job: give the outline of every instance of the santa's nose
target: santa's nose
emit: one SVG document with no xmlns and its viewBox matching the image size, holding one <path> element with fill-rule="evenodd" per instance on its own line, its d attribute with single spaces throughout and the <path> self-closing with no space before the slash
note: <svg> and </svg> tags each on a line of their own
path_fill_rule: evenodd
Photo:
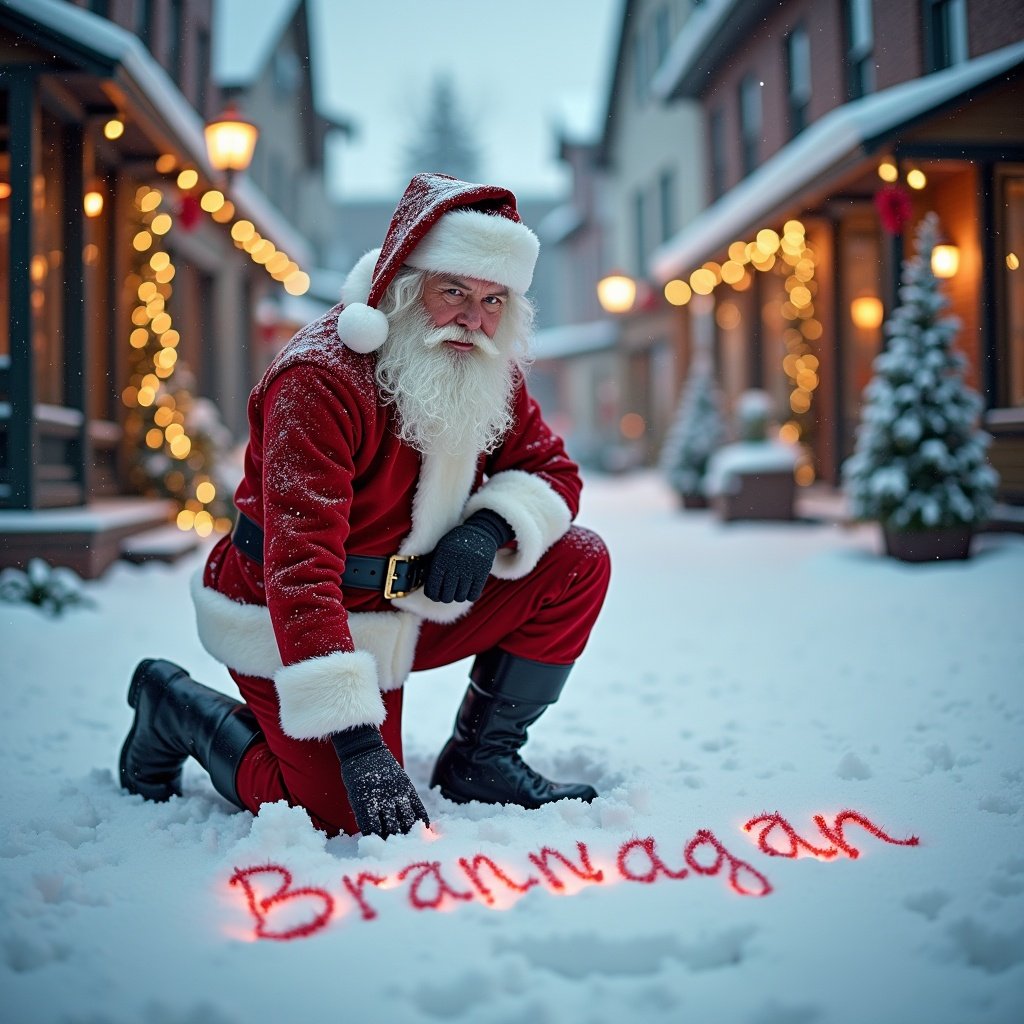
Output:
<svg viewBox="0 0 1024 1024">
<path fill-rule="evenodd" d="M 480 312 L 474 309 L 468 309 L 460 312 L 456 318 L 456 322 L 461 326 L 469 330 L 475 331 L 480 329 L 482 324 L 482 318 Z"/>
</svg>

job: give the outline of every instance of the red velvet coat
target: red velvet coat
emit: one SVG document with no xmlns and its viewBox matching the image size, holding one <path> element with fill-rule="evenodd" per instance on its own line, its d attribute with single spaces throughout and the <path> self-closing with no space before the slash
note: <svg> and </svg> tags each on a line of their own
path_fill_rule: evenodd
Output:
<svg viewBox="0 0 1024 1024">
<path fill-rule="evenodd" d="M 345 347 L 336 334 L 339 305 L 295 336 L 251 393 L 244 479 L 236 491 L 237 508 L 264 529 L 264 564 L 262 568 L 222 538 L 193 587 L 200 638 L 213 655 L 238 672 L 275 679 L 284 731 L 299 739 L 322 737 L 354 724 L 379 724 L 384 714 L 379 690 L 401 686 L 410 670 L 421 620 L 452 621 L 470 608 L 468 603 L 444 605 L 427 600 L 421 591 L 387 602 L 380 593 L 340 586 L 347 551 L 362 555 L 419 554 L 429 552 L 444 533 L 482 507 L 499 512 L 514 529 L 515 545 L 500 552 L 492 573 L 501 578 L 518 578 L 530 572 L 546 549 L 566 532 L 578 509 L 581 480 L 560 439 L 550 431 L 520 377 L 514 390 L 514 424 L 495 453 L 423 456 L 395 436 L 394 407 L 381 405 L 374 377 L 375 355 L 360 355 Z"/>
</svg>

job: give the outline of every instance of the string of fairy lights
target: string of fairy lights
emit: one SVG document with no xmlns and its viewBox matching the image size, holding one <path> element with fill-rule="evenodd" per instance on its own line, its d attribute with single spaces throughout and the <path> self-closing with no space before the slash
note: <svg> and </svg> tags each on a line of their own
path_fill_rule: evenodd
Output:
<svg viewBox="0 0 1024 1024">
<path fill-rule="evenodd" d="M 120 397 L 126 409 L 125 433 L 141 455 L 130 470 L 134 484 L 143 492 L 171 497 L 178 504 L 177 527 L 204 537 L 231 529 L 230 496 L 219 491 L 214 477 L 218 452 L 206 431 L 190 427 L 189 415 L 196 401 L 191 392 L 191 375 L 179 358 L 180 336 L 169 309 L 177 267 L 165 242 L 175 223 L 164 189 L 142 184 L 135 192 L 131 210 L 133 232 L 131 266 L 124 284 L 131 311 L 129 380 Z M 310 287 L 310 277 L 282 250 L 260 235 L 251 221 L 236 216 L 235 205 L 218 190 L 210 189 L 197 196 L 198 174 L 193 168 L 178 171 L 175 182 L 183 197 L 198 198 L 198 208 L 218 224 L 229 225 L 232 242 L 292 295 L 303 295 Z M 173 156 L 159 158 L 155 168 L 159 174 L 172 174 L 176 168 Z"/>
<path fill-rule="evenodd" d="M 737 240 L 728 247 L 728 258 L 721 264 L 711 260 L 692 271 L 687 280 L 677 278 L 665 283 L 665 299 L 674 306 L 686 306 L 694 295 L 709 296 L 724 284 L 741 293 L 752 286 L 754 272 L 785 274 L 786 297 L 781 304 L 784 350 L 782 368 L 787 381 L 790 416 L 779 428 L 779 438 L 788 443 L 808 445 L 814 427 L 813 398 L 819 383 L 820 358 L 814 350 L 823 333 L 822 325 L 815 315 L 815 298 L 817 293 L 815 252 L 808 243 L 803 223 L 796 219 L 785 222 L 781 234 L 770 228 L 764 228 L 750 241 Z M 719 301 L 715 317 L 722 329 L 731 329 L 739 325 L 740 315 L 735 303 Z M 800 461 L 795 473 L 797 482 L 803 486 L 812 483 L 816 475 L 808 455 Z"/>
</svg>

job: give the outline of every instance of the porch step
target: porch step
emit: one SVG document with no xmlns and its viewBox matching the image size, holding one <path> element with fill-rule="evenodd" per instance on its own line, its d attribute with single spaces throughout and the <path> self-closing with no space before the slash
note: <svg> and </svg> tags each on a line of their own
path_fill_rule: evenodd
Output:
<svg viewBox="0 0 1024 1024">
<path fill-rule="evenodd" d="M 141 564 L 153 561 L 172 563 L 193 552 L 199 547 L 200 539 L 193 531 L 184 531 L 172 524 L 140 532 L 125 538 L 120 545 L 120 559 L 135 564 Z"/>
</svg>

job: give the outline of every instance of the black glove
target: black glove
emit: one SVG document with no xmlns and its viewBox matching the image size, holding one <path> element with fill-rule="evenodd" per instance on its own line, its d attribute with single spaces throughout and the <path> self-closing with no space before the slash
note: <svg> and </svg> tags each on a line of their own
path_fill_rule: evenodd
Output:
<svg viewBox="0 0 1024 1024">
<path fill-rule="evenodd" d="M 509 542 L 514 536 L 512 529 L 500 515 L 488 509 L 482 509 L 443 536 L 435 547 L 424 584 L 424 593 L 427 598 L 444 603 L 474 601 L 480 596 L 492 568 L 498 549 Z"/>
<path fill-rule="evenodd" d="M 430 824 L 426 811 L 407 774 L 384 744 L 379 732 L 374 726 L 364 725 L 333 735 L 332 740 L 340 761 L 342 778 L 359 828 L 363 835 L 375 834 L 385 839 L 392 835 L 409 833 L 417 820 Z"/>
</svg>

